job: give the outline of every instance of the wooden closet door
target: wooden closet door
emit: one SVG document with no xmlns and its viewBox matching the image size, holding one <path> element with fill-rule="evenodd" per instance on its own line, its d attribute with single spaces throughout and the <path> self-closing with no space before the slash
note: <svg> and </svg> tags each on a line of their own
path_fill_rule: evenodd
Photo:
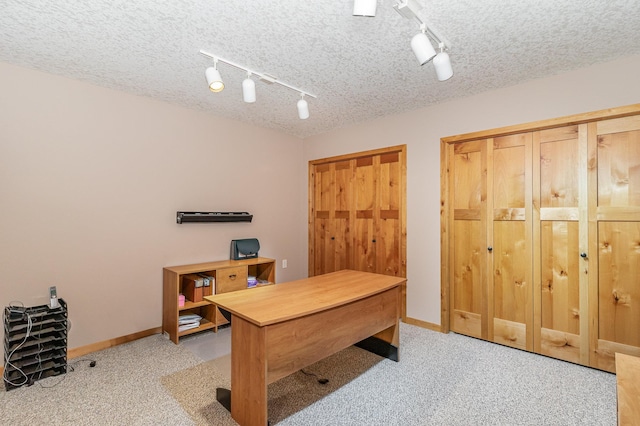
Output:
<svg viewBox="0 0 640 426">
<path fill-rule="evenodd" d="M 532 265 L 532 164 L 532 133 L 494 138 L 490 147 L 488 167 L 493 177 L 488 193 L 492 195 L 492 217 L 488 227 L 492 240 L 492 250 L 489 259 L 491 283 L 488 287 L 488 316 L 491 320 L 488 339 L 495 342 L 521 349 L 533 351 L 533 288 Z"/>
<path fill-rule="evenodd" d="M 309 183 L 309 249 L 309 276 L 318 275 L 342 269 L 350 269 L 406 277 L 406 230 L 405 226 L 406 192 L 406 147 L 402 145 L 383 149 L 311 161 Z"/>
<path fill-rule="evenodd" d="M 573 362 L 588 365 L 587 305 L 586 300 L 588 284 L 588 260 L 586 254 L 588 248 L 586 173 L 586 125 L 576 125 L 534 132 L 534 205 L 539 207 L 534 209 L 534 352 Z"/>
<path fill-rule="evenodd" d="M 449 145 L 449 187 L 454 189 L 449 192 L 449 223 L 453 224 L 451 243 L 449 247 L 450 271 L 450 325 L 452 331 L 479 338 L 487 338 L 486 298 L 487 274 L 487 199 L 486 154 L 487 140 L 482 140 Z"/>
<path fill-rule="evenodd" d="M 354 256 L 354 266 L 356 270 L 375 273 L 377 271 L 375 218 L 379 209 L 377 202 L 378 195 L 377 186 L 377 167 L 374 163 L 374 159 L 379 161 L 377 157 L 367 156 L 355 160 L 355 197 Z"/>
<path fill-rule="evenodd" d="M 375 219 L 375 233 L 376 273 L 394 276 L 404 276 L 404 269 L 401 255 L 403 240 L 401 221 L 403 202 L 403 175 L 402 170 L 403 164 L 399 151 L 376 156 L 374 163 L 377 167 L 377 208 L 374 215 Z"/>
<path fill-rule="evenodd" d="M 314 220 L 313 227 L 315 235 L 313 248 L 315 254 L 314 275 L 345 269 L 353 269 L 353 255 L 351 229 L 352 202 L 353 198 L 352 187 L 352 167 L 349 160 L 333 163 L 317 165 L 313 174 Z"/>
<path fill-rule="evenodd" d="M 591 273 L 589 287 L 590 317 L 594 319 L 590 329 L 591 365 L 611 372 L 615 372 L 615 353 L 619 352 L 640 357 L 640 115 L 624 118 L 605 120 L 589 124 L 589 216 L 591 240 L 591 253 L 597 260 L 596 271 Z"/>
<path fill-rule="evenodd" d="M 355 160 L 355 237 L 354 241 L 355 253 L 354 257 L 355 269 L 363 271 L 395 276 L 403 276 L 402 247 L 403 241 L 401 221 L 403 198 L 403 183 L 402 163 L 399 151 L 364 157 Z"/>
</svg>

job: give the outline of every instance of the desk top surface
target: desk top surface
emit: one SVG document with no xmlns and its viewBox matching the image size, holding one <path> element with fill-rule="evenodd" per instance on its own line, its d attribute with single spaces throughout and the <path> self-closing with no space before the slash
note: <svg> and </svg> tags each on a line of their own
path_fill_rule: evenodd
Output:
<svg viewBox="0 0 640 426">
<path fill-rule="evenodd" d="M 348 270 L 335 272 L 290 282 L 204 297 L 208 300 L 238 316 L 259 326 L 264 326 L 293 319 L 339 306 L 377 294 L 401 285 L 405 282 L 406 278 Z"/>
</svg>

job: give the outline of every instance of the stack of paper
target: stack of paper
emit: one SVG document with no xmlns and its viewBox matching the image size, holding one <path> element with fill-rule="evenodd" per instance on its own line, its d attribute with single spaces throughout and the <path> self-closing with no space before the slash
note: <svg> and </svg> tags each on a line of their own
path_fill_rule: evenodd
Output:
<svg viewBox="0 0 640 426">
<path fill-rule="evenodd" d="M 179 326 L 178 331 L 184 331 L 189 329 L 196 328 L 200 326 L 200 321 L 202 317 L 196 314 L 188 314 L 179 316 Z"/>
</svg>

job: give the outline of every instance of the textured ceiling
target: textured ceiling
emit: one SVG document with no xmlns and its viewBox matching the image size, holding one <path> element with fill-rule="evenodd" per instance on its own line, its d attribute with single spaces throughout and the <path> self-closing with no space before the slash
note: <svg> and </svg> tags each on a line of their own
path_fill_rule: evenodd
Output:
<svg viewBox="0 0 640 426">
<path fill-rule="evenodd" d="M 0 0 L 0 60 L 191 108 L 304 137 L 365 120 L 419 108 L 441 102 L 630 55 L 640 53 L 640 0 L 417 0 L 422 7 L 420 14 L 449 44 L 454 76 L 446 82 L 438 82 L 431 63 L 420 68 L 410 49 L 410 38 L 418 32 L 418 24 L 397 14 L 393 9 L 394 0 L 379 0 L 376 18 L 353 17 L 351 0 L 196 0 L 187 2 L 162 0 L 127 1 L 69 0 Z M 212 62 L 198 53 L 202 49 L 317 95 L 317 99 L 307 98 L 311 116 L 306 120 L 298 120 L 296 106 L 299 94 L 280 86 L 256 82 L 257 103 L 242 103 L 241 83 L 246 73 L 222 63 L 218 66 L 226 85 L 224 92 L 213 94 L 207 89 L 203 70 Z"/>
</svg>

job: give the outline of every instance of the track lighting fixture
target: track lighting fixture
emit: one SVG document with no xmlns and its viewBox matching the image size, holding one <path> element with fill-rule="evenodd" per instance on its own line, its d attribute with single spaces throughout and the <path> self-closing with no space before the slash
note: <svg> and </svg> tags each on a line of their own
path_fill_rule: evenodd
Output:
<svg viewBox="0 0 640 426">
<path fill-rule="evenodd" d="M 353 11 L 353 16 L 375 17 L 376 13 L 377 5 L 377 0 L 354 0 Z"/>
<path fill-rule="evenodd" d="M 421 31 L 412 38 L 411 45 L 414 54 L 419 61 L 420 65 L 424 65 L 433 59 L 433 62 L 437 77 L 439 81 L 445 81 L 452 77 L 453 72 L 449 56 L 445 51 L 448 47 L 443 38 L 439 36 L 421 19 L 417 16 L 420 7 L 416 0 L 401 0 L 392 7 L 403 17 L 416 20 L 420 26 Z M 440 51 L 437 54 L 432 44 L 431 40 L 435 41 L 438 45 Z"/>
<path fill-rule="evenodd" d="M 297 103 L 298 114 L 300 119 L 307 119 L 309 116 L 309 110 L 307 101 L 304 98 L 304 93 L 300 93 L 301 97 L 301 98 Z"/>
<path fill-rule="evenodd" d="M 244 102 L 249 103 L 254 103 L 256 100 L 255 82 L 251 78 L 251 72 L 247 72 L 247 78 L 243 81 L 242 85 L 243 91 L 243 98 Z"/>
<path fill-rule="evenodd" d="M 420 65 L 424 65 L 436 56 L 436 52 L 433 47 L 429 39 L 424 30 L 414 36 L 411 41 L 411 47 Z"/>
<path fill-rule="evenodd" d="M 401 0 L 393 6 L 396 11 L 402 16 L 408 19 L 412 19 L 417 17 L 417 13 L 419 12 L 420 8 L 419 4 L 414 0 Z"/>
<path fill-rule="evenodd" d="M 453 76 L 453 72 L 450 60 L 448 53 L 444 51 L 444 43 L 440 43 L 439 46 L 440 51 L 433 60 L 433 62 L 437 77 L 439 81 L 443 81 L 447 80 Z"/>
<path fill-rule="evenodd" d="M 301 97 L 297 104 L 299 119 L 307 119 L 309 116 L 308 102 L 304 99 L 305 95 L 316 99 L 316 95 L 310 93 L 288 84 L 279 80 L 275 77 L 265 73 L 261 73 L 250 69 L 202 50 L 200 50 L 200 54 L 214 60 L 214 66 L 207 68 L 205 73 L 208 85 L 212 92 L 220 92 L 224 87 L 219 71 L 217 69 L 217 63 L 222 62 L 247 72 L 247 77 L 242 81 L 243 97 L 244 102 L 248 103 L 252 103 L 256 101 L 256 94 L 255 83 L 251 76 L 255 75 L 262 81 L 268 84 L 276 84 L 300 93 Z"/>
<path fill-rule="evenodd" d="M 209 88 L 213 92 L 221 92 L 224 88 L 224 84 L 221 78 L 221 76 L 217 68 L 217 62 L 218 61 L 214 60 L 214 66 L 206 69 L 205 74 Z"/>
</svg>

